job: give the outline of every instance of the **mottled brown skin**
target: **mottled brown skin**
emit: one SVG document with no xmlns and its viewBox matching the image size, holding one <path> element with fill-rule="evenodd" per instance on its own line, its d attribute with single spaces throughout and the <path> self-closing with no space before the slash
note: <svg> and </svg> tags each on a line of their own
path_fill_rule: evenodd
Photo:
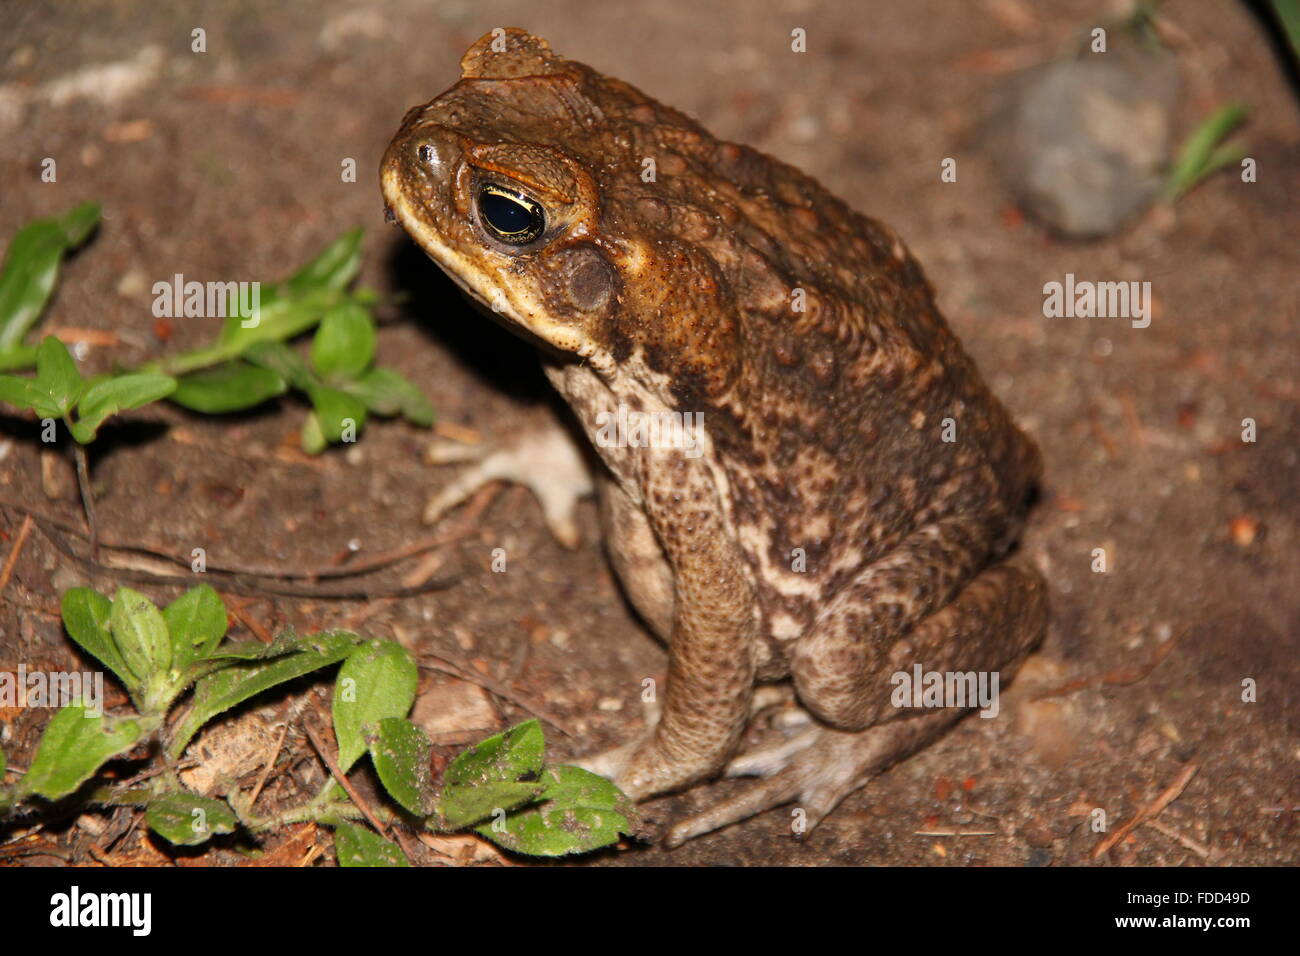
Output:
<svg viewBox="0 0 1300 956">
<path fill-rule="evenodd" d="M 730 772 L 767 775 L 751 792 L 673 828 L 673 843 L 783 802 L 800 800 L 812 825 L 866 779 L 934 737 L 961 712 L 900 710 L 891 705 L 889 675 L 919 662 L 927 670 L 1002 671 L 1004 680 L 1044 632 L 1047 610 L 1044 582 L 1026 563 L 1006 559 L 1041 467 L 1038 451 L 988 389 L 943 319 L 920 267 L 891 229 L 856 213 L 799 170 L 749 148 L 717 140 L 693 121 L 623 83 L 552 54 L 544 40 L 513 30 L 481 38 L 462 59 L 462 81 L 427 105 L 410 111 L 384 157 L 384 198 L 397 219 L 470 296 L 540 346 L 550 378 L 591 433 L 598 413 L 616 408 L 703 413 L 703 454 L 691 460 L 678 449 L 596 447 L 608 472 L 597 481 L 609 551 L 633 604 L 670 646 L 670 667 L 662 718 L 649 736 L 590 762 L 637 799 L 686 786 L 728 770 L 747 721 L 756 682 L 789 678 L 816 724 L 799 742 L 733 761 Z M 484 183 L 517 190 L 545 210 L 545 229 L 530 243 L 512 247 L 485 226 L 477 198 Z"/>
</svg>

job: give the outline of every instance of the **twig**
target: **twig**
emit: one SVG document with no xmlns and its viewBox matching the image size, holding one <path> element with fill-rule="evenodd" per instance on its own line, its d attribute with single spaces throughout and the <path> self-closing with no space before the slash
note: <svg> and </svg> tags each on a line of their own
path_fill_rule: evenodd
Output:
<svg viewBox="0 0 1300 956">
<path fill-rule="evenodd" d="M 1186 633 L 1185 628 L 1182 632 L 1157 646 L 1148 662 L 1136 667 L 1111 671 L 1099 676 L 1081 677 L 1033 694 L 1031 699 L 1035 701 L 1058 696 L 1063 696 L 1082 689 L 1098 686 L 1124 686 L 1137 683 L 1149 676 L 1154 670 L 1169 654 L 1175 645 Z"/>
<path fill-rule="evenodd" d="M 225 601 L 234 616 L 253 634 L 263 643 L 268 644 L 273 643 L 273 637 L 261 624 L 256 618 L 246 612 L 247 604 L 230 600 Z"/>
<path fill-rule="evenodd" d="M 10 552 L 0 573 L 0 592 L 4 591 L 7 587 L 22 549 L 30 533 L 33 523 L 32 517 L 26 514 L 20 528 L 14 545 Z"/>
<path fill-rule="evenodd" d="M 333 564 L 322 567 L 297 570 L 273 566 L 207 564 L 205 573 L 277 580 L 320 580 L 359 577 L 443 546 L 454 543 L 469 534 L 473 525 L 500 489 L 496 485 L 482 489 L 449 527 L 435 534 L 344 565 Z M 100 548 L 137 554 L 187 569 L 191 568 L 191 556 L 172 554 L 161 546 L 104 539 L 99 541 Z M 77 538 L 87 537 L 84 530 L 56 516 L 44 513 L 18 502 L 0 498 L 0 504 L 36 519 L 44 533 L 49 525 Z"/>
<path fill-rule="evenodd" d="M 1123 824 L 1099 843 L 1090 856 L 1094 859 L 1098 859 L 1129 834 L 1136 827 L 1156 817 L 1175 799 L 1180 795 L 1200 767 L 1197 763 L 1188 763 L 1173 783 L 1154 800 L 1138 810 L 1132 819 Z"/>
<path fill-rule="evenodd" d="M 250 813 L 258 798 L 281 751 L 289 726 L 287 719 L 282 726 L 280 734 L 274 746 L 273 750 L 248 798 L 247 807 Z"/>
<path fill-rule="evenodd" d="M 418 595 L 452 586 L 458 578 L 434 580 L 413 580 L 403 586 L 365 590 L 319 587 L 298 587 L 271 583 L 276 581 L 340 579 L 361 577 L 436 548 L 452 544 L 471 533 L 478 518 L 499 491 L 498 487 L 484 487 L 451 526 L 435 535 L 342 567 L 334 566 L 296 571 L 284 568 L 226 567 L 209 564 L 205 573 L 224 582 L 222 587 L 230 592 L 250 596 L 271 595 L 331 599 L 371 600 L 386 597 L 394 598 Z M 96 540 L 99 549 L 137 554 L 186 569 L 182 574 L 168 574 L 117 561 L 104 562 L 78 554 L 54 528 L 80 540 L 88 538 L 87 532 L 59 517 L 40 512 L 21 503 L 0 498 L 0 506 L 10 507 L 34 519 L 39 530 L 66 556 L 93 569 L 105 572 L 127 581 L 182 585 L 193 582 L 189 557 L 170 554 L 163 549 L 144 545 Z"/>
<path fill-rule="evenodd" d="M 147 770 L 118 784 L 122 787 L 128 787 L 145 780 L 171 770 L 179 771 L 197 765 L 200 761 L 196 758 L 187 758 L 171 766 L 164 765 Z"/>
<path fill-rule="evenodd" d="M 1211 850 L 1207 847 L 1191 838 L 1179 833 L 1158 820 L 1146 820 L 1146 825 L 1183 845 L 1187 849 L 1204 859 L 1208 859 L 1211 855 Z"/>
<path fill-rule="evenodd" d="M 378 819 L 369 805 L 342 771 L 335 759 L 331 756 L 315 728 L 308 719 L 302 725 L 321 759 L 325 762 L 332 775 L 375 829 L 382 834 L 386 834 L 387 830 Z"/>
<path fill-rule="evenodd" d="M 268 595 L 343 600 L 372 600 L 382 597 L 401 597 L 412 596 L 450 587 L 457 581 L 458 577 L 446 578 L 412 587 L 377 587 L 370 589 L 331 588 L 325 587 L 315 588 L 251 580 L 242 575 L 218 572 L 209 567 L 205 574 L 220 581 L 220 590 L 247 596 L 264 597 Z M 60 534 L 38 520 L 37 527 L 59 551 L 72 560 L 95 571 L 112 575 L 117 580 L 182 586 L 194 584 L 194 573 L 166 574 L 123 568 L 117 565 L 98 562 L 78 553 Z"/>
</svg>

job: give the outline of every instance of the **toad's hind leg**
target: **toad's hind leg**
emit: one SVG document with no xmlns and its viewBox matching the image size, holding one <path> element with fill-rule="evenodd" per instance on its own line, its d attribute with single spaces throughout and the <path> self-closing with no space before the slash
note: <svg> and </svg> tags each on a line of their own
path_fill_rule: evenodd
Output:
<svg viewBox="0 0 1300 956">
<path fill-rule="evenodd" d="M 806 830 L 810 831 L 848 795 L 885 769 L 929 743 L 969 709 L 950 707 L 928 711 L 892 709 L 889 674 L 879 673 L 880 686 L 871 689 L 894 714 L 876 713 L 877 723 L 855 732 L 821 726 L 779 746 L 735 759 L 726 771 L 732 776 L 759 774 L 766 778 L 735 797 L 672 827 L 665 842 L 671 846 L 794 800 L 805 815 Z M 897 644 L 888 659 L 895 670 L 909 671 L 913 663 L 921 663 L 926 670 L 999 671 L 1000 683 L 1005 683 L 1044 633 L 1047 616 L 1046 586 L 1038 572 L 1023 562 L 1006 562 L 980 573 L 949 603 L 925 619 Z"/>
</svg>

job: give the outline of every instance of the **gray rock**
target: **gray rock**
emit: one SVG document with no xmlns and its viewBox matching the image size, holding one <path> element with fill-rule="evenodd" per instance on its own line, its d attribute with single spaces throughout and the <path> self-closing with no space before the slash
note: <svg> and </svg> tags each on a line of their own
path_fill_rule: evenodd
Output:
<svg viewBox="0 0 1300 956">
<path fill-rule="evenodd" d="M 1052 62 L 1018 76 L 1006 106 L 993 123 L 995 153 L 1004 178 L 1022 208 L 1035 219 L 1063 235 L 1074 238 L 1098 237 L 1112 233 L 1151 202 L 1163 181 L 1171 147 L 1172 115 L 1178 93 L 1178 77 L 1173 56 L 1126 39 L 1119 29 L 1109 31 L 1114 41 L 1107 53 L 1084 52 L 1077 57 Z"/>
</svg>

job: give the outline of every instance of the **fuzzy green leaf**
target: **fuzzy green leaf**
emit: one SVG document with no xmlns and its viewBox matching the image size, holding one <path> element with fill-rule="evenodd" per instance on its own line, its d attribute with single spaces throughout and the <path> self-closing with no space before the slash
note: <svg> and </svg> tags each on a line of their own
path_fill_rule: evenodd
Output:
<svg viewBox="0 0 1300 956">
<path fill-rule="evenodd" d="M 333 825 L 335 832 L 335 844 L 336 856 L 340 867 L 406 867 L 411 865 L 398 845 L 381 837 L 368 829 L 341 821 L 334 821 Z"/>
<path fill-rule="evenodd" d="M 237 817 L 226 803 L 194 794 L 177 792 L 168 794 L 150 803 L 146 811 L 146 819 L 150 828 L 175 845 L 191 846 L 205 843 L 212 835 L 233 833 L 240 826 Z"/>
<path fill-rule="evenodd" d="M 90 715 L 83 706 L 78 704 L 62 708 L 57 712 L 46 727 L 27 773 L 16 787 L 20 795 L 34 794 L 53 800 L 70 794 L 94 774 L 103 763 L 133 747 L 144 733 L 139 720 Z"/>
<path fill-rule="evenodd" d="M 621 834 L 633 831 L 631 802 L 608 780 L 578 767 L 564 765 L 545 769 L 542 775 L 545 790 L 536 804 L 477 827 L 475 831 L 507 849 L 529 855 L 550 857 L 585 852 L 615 843 Z"/>
<path fill-rule="evenodd" d="M 164 609 L 162 615 L 170 635 L 174 668 L 184 671 L 194 660 L 204 658 L 219 645 L 228 628 L 227 612 L 217 592 L 208 584 L 201 584 L 187 591 Z"/>
<path fill-rule="evenodd" d="M 420 728 L 408 720 L 398 717 L 389 717 L 381 720 L 368 738 L 372 761 L 385 790 L 407 811 L 417 816 L 425 816 L 432 812 L 434 804 L 430 767 L 432 744 Z"/>
<path fill-rule="evenodd" d="M 333 701 L 333 720 L 339 749 L 338 762 L 341 769 L 346 773 L 367 750 L 367 744 L 363 731 L 365 725 L 377 723 L 387 717 L 404 717 L 413 703 L 418 683 L 418 669 L 410 653 L 397 642 L 375 640 L 355 649 L 340 669 L 336 680 Z"/>
<path fill-rule="evenodd" d="M 447 768 L 438 811 L 444 822 L 452 828 L 461 828 L 491 817 L 496 810 L 508 811 L 533 801 L 546 787 L 535 779 L 542 769 L 544 757 L 544 738 L 537 720 L 530 720 L 503 733 L 492 736 L 457 756 Z"/>
<path fill-rule="evenodd" d="M 490 781 L 475 786 L 445 788 L 437 807 L 439 816 L 444 824 L 451 829 L 461 829 L 472 826 L 499 814 L 505 814 L 532 803 L 539 798 L 546 788 L 546 784 L 539 781 Z"/>
<path fill-rule="evenodd" d="M 166 623 L 158 608 L 145 595 L 122 586 L 115 595 L 109 621 L 114 642 L 131 672 L 139 676 L 141 682 L 148 683 L 151 677 L 166 672 L 172 664 L 172 648 Z"/>
<path fill-rule="evenodd" d="M 67 632 L 78 645 L 108 667 L 130 691 L 135 691 L 141 680 L 131 671 L 113 639 L 111 632 L 112 601 L 90 588 L 73 588 L 64 592 L 61 603 L 62 617 Z"/>
<path fill-rule="evenodd" d="M 522 723 L 502 733 L 489 737 L 458 755 L 445 771 L 445 786 L 472 786 L 491 781 L 515 781 L 525 778 L 534 778 L 542 770 L 544 758 L 544 736 L 539 722 L 535 719 Z"/>
<path fill-rule="evenodd" d="M 341 660 L 351 652 L 359 638 L 349 631 L 323 632 L 304 640 L 304 649 L 269 661 L 234 663 L 202 678 L 195 685 L 193 707 L 175 730 L 168 751 L 174 757 L 179 757 L 196 732 L 212 718 L 261 692 Z"/>
</svg>

